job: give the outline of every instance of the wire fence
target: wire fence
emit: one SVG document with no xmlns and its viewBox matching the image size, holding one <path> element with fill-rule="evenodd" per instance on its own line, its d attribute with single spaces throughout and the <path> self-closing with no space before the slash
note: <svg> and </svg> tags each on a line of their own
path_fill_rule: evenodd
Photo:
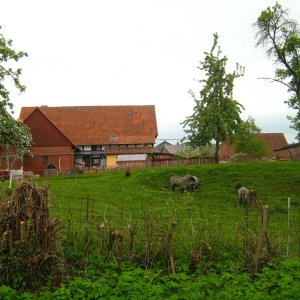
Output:
<svg viewBox="0 0 300 300">
<path fill-rule="evenodd" d="M 48 189 L 48 185 L 38 186 L 34 182 L 22 181 L 14 191 L 7 189 L 0 190 L 0 250 L 3 268 L 2 278 L 9 278 L 15 271 L 15 265 L 21 270 L 26 270 L 30 265 L 33 270 L 44 270 L 45 263 L 56 279 L 63 280 L 66 265 L 75 265 L 80 269 L 88 270 L 88 256 L 99 253 L 106 262 L 114 262 L 119 270 L 121 262 L 134 262 L 147 269 L 158 267 L 175 274 L 180 266 L 186 268 L 186 262 L 192 271 L 198 267 L 205 271 L 206 264 L 228 258 L 236 258 L 243 263 L 246 269 L 251 272 L 256 272 L 273 257 L 283 257 L 300 256 L 300 198 L 295 196 L 291 197 L 260 197 L 246 205 L 240 205 L 235 197 L 191 192 L 182 193 L 169 191 L 162 192 L 141 187 L 133 192 L 130 188 L 119 187 L 117 198 L 112 191 L 118 189 L 116 185 L 105 186 L 102 193 L 93 193 L 91 186 L 81 185 L 77 191 L 75 186 L 66 188 Z"/>
<path fill-rule="evenodd" d="M 183 202 L 172 199 L 160 205 L 146 205 L 142 203 L 135 203 L 131 206 L 126 203 L 122 205 L 108 202 L 103 203 L 99 200 L 89 196 L 76 198 L 66 197 L 62 204 L 54 199 L 51 208 L 51 215 L 62 219 L 66 236 L 73 235 L 73 242 L 83 243 L 82 247 L 88 252 L 96 250 L 109 256 L 143 259 L 146 266 L 150 266 L 163 252 L 168 258 L 169 263 L 175 258 L 192 259 L 194 254 L 199 259 L 213 259 L 230 253 L 234 255 L 247 256 L 257 259 L 272 256 L 300 256 L 300 198 L 262 198 L 256 207 L 238 205 L 234 199 L 225 199 L 220 196 L 209 197 L 200 204 L 195 204 L 191 196 L 186 195 Z M 213 208 L 210 202 L 214 201 Z"/>
</svg>

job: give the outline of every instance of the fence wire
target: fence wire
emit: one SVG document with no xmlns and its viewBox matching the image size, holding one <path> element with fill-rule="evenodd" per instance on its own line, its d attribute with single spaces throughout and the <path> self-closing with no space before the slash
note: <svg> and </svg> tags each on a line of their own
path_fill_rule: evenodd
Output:
<svg viewBox="0 0 300 300">
<path fill-rule="evenodd" d="M 183 203 L 172 198 L 160 205 L 147 204 L 136 201 L 133 205 L 127 203 L 119 204 L 107 201 L 103 202 L 90 196 L 74 198 L 65 196 L 63 203 L 53 197 L 51 208 L 52 217 L 57 217 L 63 220 L 64 228 L 76 236 L 85 236 L 85 240 L 88 245 L 87 249 L 97 249 L 101 252 L 112 251 L 113 247 L 119 253 L 138 253 L 157 252 L 164 244 L 172 230 L 172 237 L 170 241 L 175 256 L 188 256 L 200 247 L 210 249 L 208 255 L 218 255 L 225 252 L 240 253 L 245 249 L 245 243 L 250 243 L 248 251 L 261 247 L 262 252 L 272 252 L 272 255 L 281 256 L 300 255 L 300 198 L 260 198 L 257 207 L 239 205 L 235 199 L 227 199 L 221 196 L 211 196 L 204 200 L 200 204 L 194 203 L 192 197 L 186 196 Z M 213 209 L 210 201 L 214 201 Z"/>
</svg>

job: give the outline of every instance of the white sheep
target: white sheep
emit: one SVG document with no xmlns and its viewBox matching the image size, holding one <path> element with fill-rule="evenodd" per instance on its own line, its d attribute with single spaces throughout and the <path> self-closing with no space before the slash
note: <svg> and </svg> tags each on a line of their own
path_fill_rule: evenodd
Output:
<svg viewBox="0 0 300 300">
<path fill-rule="evenodd" d="M 235 188 L 238 189 L 238 195 L 239 203 L 242 204 L 249 204 L 250 199 L 249 198 L 250 194 L 249 190 L 245 187 L 243 187 L 240 183 L 238 184 L 237 184 Z"/>
</svg>

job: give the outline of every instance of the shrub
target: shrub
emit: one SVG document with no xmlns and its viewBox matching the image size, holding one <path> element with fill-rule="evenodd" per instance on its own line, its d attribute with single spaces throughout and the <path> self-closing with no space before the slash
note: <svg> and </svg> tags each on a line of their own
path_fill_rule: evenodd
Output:
<svg viewBox="0 0 300 300">
<path fill-rule="evenodd" d="M 55 285 L 59 284 L 63 278 L 64 270 L 64 259 L 61 250 L 57 233 L 59 220 L 50 218 L 48 199 L 48 186 L 46 185 L 39 187 L 32 182 L 20 181 L 18 185 L 8 201 L 2 201 L 0 208 L 0 257 L 1 275 L 0 283 L 9 285 L 17 289 L 36 289 L 50 280 Z"/>
</svg>

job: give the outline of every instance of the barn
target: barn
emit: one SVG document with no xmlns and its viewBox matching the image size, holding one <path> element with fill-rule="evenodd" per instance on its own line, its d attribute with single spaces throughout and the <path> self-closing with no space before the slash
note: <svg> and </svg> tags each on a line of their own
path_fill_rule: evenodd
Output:
<svg viewBox="0 0 300 300">
<path fill-rule="evenodd" d="M 153 152 L 155 140 L 158 134 L 157 127 L 155 109 L 154 105 L 147 105 L 129 106 L 73 106 L 51 107 L 47 106 L 35 107 L 22 107 L 20 115 L 20 119 L 29 126 L 32 134 L 34 143 L 31 148 L 32 156 L 28 156 L 24 158 L 23 165 L 24 171 L 31 171 L 36 174 L 43 175 L 69 174 L 79 170 L 101 170 L 117 166 L 116 163 L 116 158 L 118 154 L 147 154 Z"/>
</svg>

